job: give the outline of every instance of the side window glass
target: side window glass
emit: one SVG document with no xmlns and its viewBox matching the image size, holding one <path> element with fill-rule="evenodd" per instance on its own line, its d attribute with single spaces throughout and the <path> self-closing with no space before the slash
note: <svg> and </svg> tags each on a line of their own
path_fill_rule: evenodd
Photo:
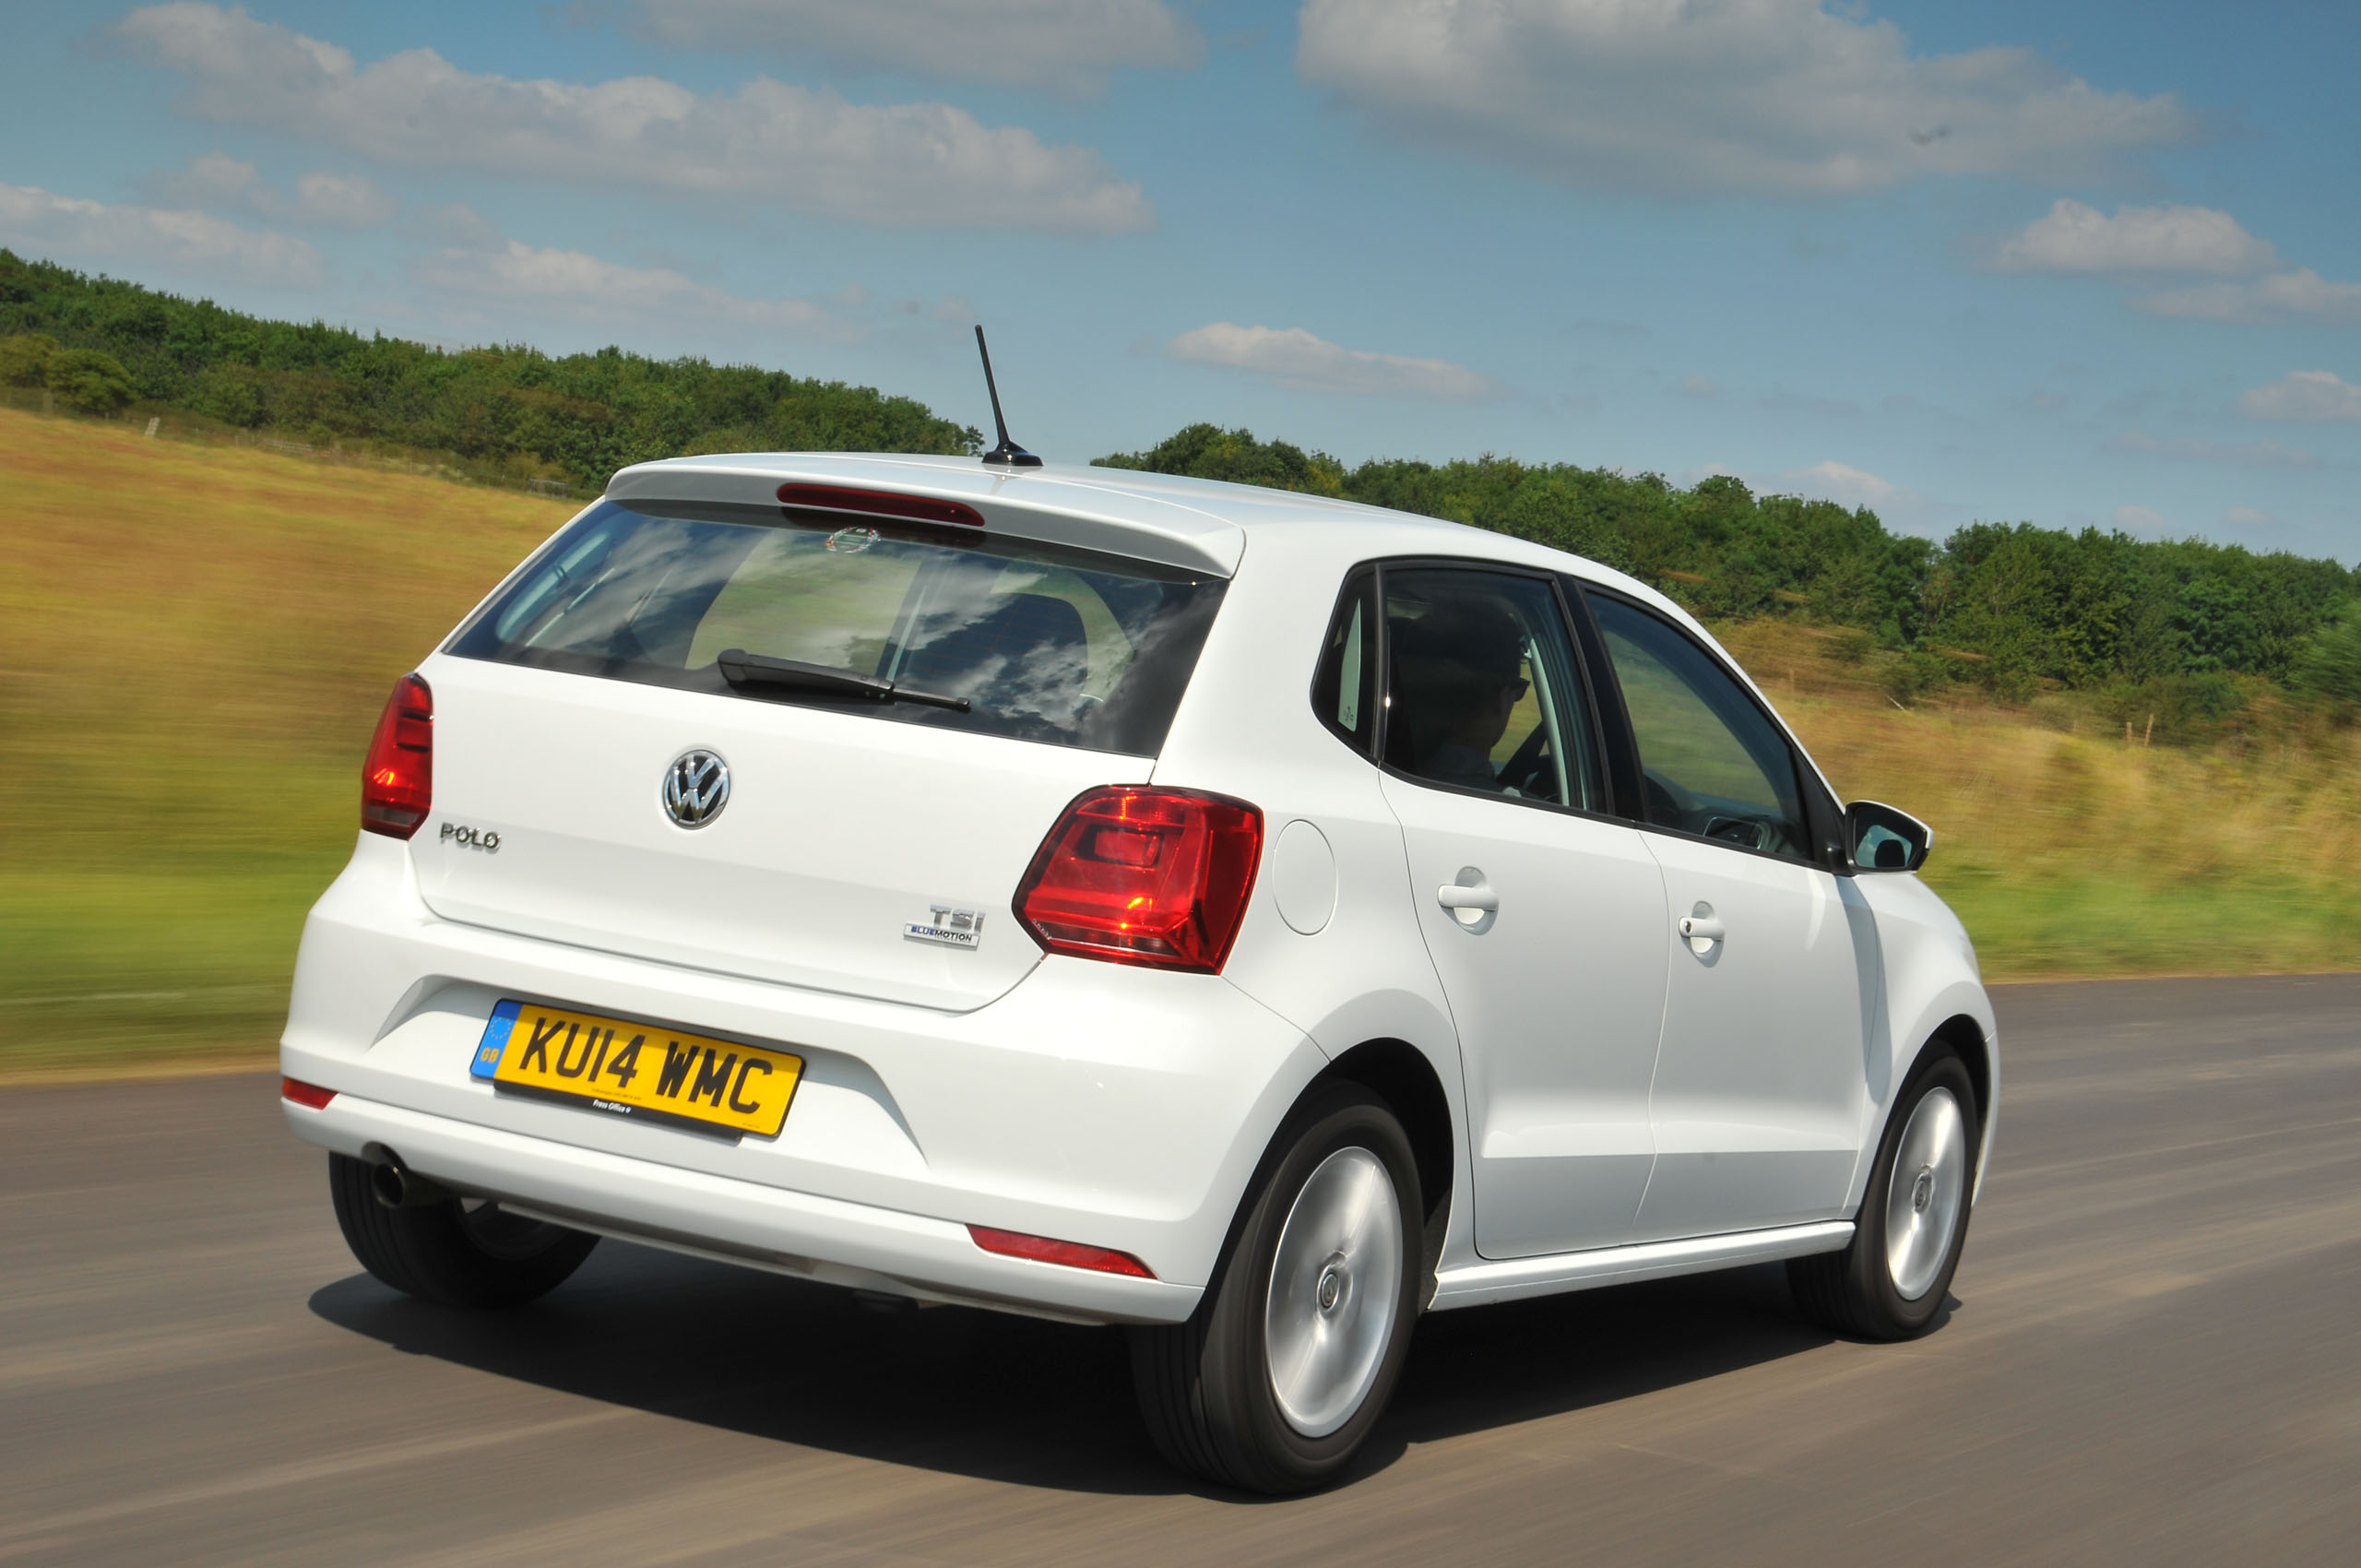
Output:
<svg viewBox="0 0 2361 1568">
<path fill-rule="evenodd" d="M 1373 590 L 1374 574 L 1363 568 L 1348 580 L 1331 624 L 1313 687 L 1312 705 L 1323 724 L 1365 756 L 1373 754 L 1377 707 Z"/>
<path fill-rule="evenodd" d="M 1588 598 L 1612 660 L 1636 742 L 1648 820 L 1655 825 L 1797 860 L 1808 859 L 1809 837 L 1792 755 L 1784 738 L 1738 684 L 1704 650 L 1667 623 L 1603 593 Z"/>
<path fill-rule="evenodd" d="M 1436 784 L 1601 810 L 1600 776 L 1575 659 L 1554 590 L 1546 581 L 1470 569 L 1388 569 L 1383 579 L 1389 667 L 1384 761 L 1399 771 Z"/>
</svg>

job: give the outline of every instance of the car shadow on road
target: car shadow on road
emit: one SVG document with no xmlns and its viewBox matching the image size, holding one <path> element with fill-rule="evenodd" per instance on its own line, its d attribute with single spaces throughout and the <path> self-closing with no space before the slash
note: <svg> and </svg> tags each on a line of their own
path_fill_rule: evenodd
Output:
<svg viewBox="0 0 2361 1568">
<path fill-rule="evenodd" d="M 1133 1405 L 1127 1348 L 1121 1334 L 952 1307 L 880 1311 L 842 1290 L 610 1241 L 558 1292 L 521 1311 L 482 1313 L 428 1305 L 358 1274 L 316 1290 L 308 1304 L 322 1320 L 394 1348 L 568 1393 L 794 1445 L 1046 1489 L 1119 1494 L 1206 1493 L 1164 1466 L 1145 1438 Z M 1355 1479 L 1385 1469 L 1412 1445 L 1699 1382 L 1828 1343 L 1827 1336 L 1795 1317 L 1776 1267 L 1645 1284 L 1431 1316 L 1420 1323 L 1401 1388 L 1355 1469 Z"/>
</svg>

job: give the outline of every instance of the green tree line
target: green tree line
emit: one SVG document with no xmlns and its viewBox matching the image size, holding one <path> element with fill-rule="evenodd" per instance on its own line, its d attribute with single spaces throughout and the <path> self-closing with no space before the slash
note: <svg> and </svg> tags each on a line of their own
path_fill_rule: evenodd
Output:
<svg viewBox="0 0 2361 1568">
<path fill-rule="evenodd" d="M 1378 458 L 1349 469 L 1332 456 L 1201 422 L 1144 451 L 1097 458 L 1102 465 L 1294 489 L 1459 521 L 1575 552 L 1632 574 L 1707 617 L 1795 616 L 1842 628 L 1881 655 L 1897 701 L 1953 680 L 1979 682 L 2016 701 L 2052 688 L 2085 693 L 2130 716 L 2159 715 L 2165 739 L 2202 738 L 2268 688 L 2361 709 L 2361 575 L 2334 562 L 2195 541 L 2150 541 L 2112 531 L 1976 522 L 1939 541 L 1889 532 L 1870 509 L 1754 493 L 1731 476 L 1679 488 L 1659 476 L 1487 457 L 1442 464 Z M 879 390 L 694 358 L 657 361 L 615 348 L 556 357 L 522 345 L 449 350 L 325 325 L 273 321 L 0 251 L 0 384 L 42 387 L 68 409 L 101 414 L 147 404 L 291 436 L 392 444 L 597 492 L 615 468 L 664 456 L 736 450 L 975 452 L 979 434 Z"/>
<path fill-rule="evenodd" d="M 2121 712 L 2160 715 L 2169 738 L 2201 738 L 2250 703 L 2256 682 L 2361 705 L 2361 575 L 2332 561 L 2190 540 L 2155 541 L 2093 529 L 2072 531 L 2020 524 L 1973 523 L 1940 541 L 1889 532 L 1871 510 L 1785 495 L 1756 495 L 1736 477 L 1710 477 L 1685 490 L 1658 476 L 1488 457 L 1441 464 L 1378 458 L 1350 469 L 1325 454 L 1201 422 L 1145 451 L 1099 457 L 1101 466 L 1246 482 L 1327 495 L 1472 524 L 1584 555 L 1631 574 L 1707 617 L 1797 616 L 1848 629 L 1892 652 L 1890 680 L 1899 699 L 1954 679 L 1979 682 L 2017 701 L 2055 687 L 2108 697 Z"/>
<path fill-rule="evenodd" d="M 978 431 L 938 417 L 919 402 L 867 388 L 694 358 L 656 361 L 615 348 L 556 357 L 519 344 L 450 350 L 329 326 L 273 321 L 0 251 L 0 381 L 46 389 L 77 412 L 114 413 L 136 401 L 180 410 L 231 425 L 312 440 L 357 439 L 447 454 L 518 474 L 561 478 L 581 492 L 597 493 L 615 469 L 635 462 L 693 452 L 741 450 L 855 450 L 957 453 L 979 449 Z"/>
</svg>

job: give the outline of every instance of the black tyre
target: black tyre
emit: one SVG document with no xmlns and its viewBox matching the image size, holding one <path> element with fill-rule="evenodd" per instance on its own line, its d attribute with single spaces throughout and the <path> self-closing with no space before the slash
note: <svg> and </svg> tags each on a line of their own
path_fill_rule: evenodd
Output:
<svg viewBox="0 0 2361 1568">
<path fill-rule="evenodd" d="M 1189 1323 L 1133 1330 L 1133 1379 L 1147 1428 L 1160 1453 L 1178 1468 L 1216 1483 L 1271 1494 L 1303 1491 L 1330 1480 L 1347 1465 L 1379 1419 L 1397 1380 L 1429 1277 L 1416 1161 L 1399 1122 L 1378 1098 L 1358 1086 L 1343 1085 L 1317 1093 L 1290 1118 L 1249 1198 L 1205 1296 Z"/>
<path fill-rule="evenodd" d="M 1916 1336 L 1931 1326 L 1946 1298 L 1964 1243 L 1975 1177 L 1981 1123 L 1972 1084 L 1964 1064 L 1948 1048 L 1937 1047 L 1915 1068 L 1894 1107 L 1869 1177 L 1852 1241 L 1844 1251 L 1792 1260 L 1786 1265 L 1792 1293 L 1803 1314 L 1836 1334 L 1870 1340 L 1900 1340 Z"/>
<path fill-rule="evenodd" d="M 492 1203 L 467 1204 L 457 1198 L 395 1209 L 380 1205 L 371 1191 L 372 1166 L 345 1155 L 329 1155 L 330 1191 L 338 1225 L 354 1256 L 371 1275 L 390 1287 L 426 1301 L 457 1307 L 513 1307 L 536 1300 L 566 1279 L 585 1260 L 598 1241 L 597 1236 L 511 1214 Z"/>
</svg>

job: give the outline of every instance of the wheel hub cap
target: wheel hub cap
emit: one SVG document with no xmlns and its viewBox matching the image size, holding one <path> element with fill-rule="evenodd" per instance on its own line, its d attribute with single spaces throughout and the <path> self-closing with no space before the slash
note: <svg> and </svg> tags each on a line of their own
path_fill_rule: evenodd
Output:
<svg viewBox="0 0 2361 1568">
<path fill-rule="evenodd" d="M 1338 1150 L 1322 1162 L 1307 1180 L 1289 1210 L 1275 1253 L 1264 1324 L 1265 1365 L 1279 1410 L 1291 1426 L 1307 1437 L 1323 1437 L 1340 1429 L 1360 1409 L 1377 1378 L 1394 1328 L 1405 1266 L 1405 1245 L 1397 1195 L 1385 1166 L 1371 1151 L 1356 1146 Z"/>
<path fill-rule="evenodd" d="M 1964 1210 L 1969 1149 L 1964 1111 L 1951 1090 L 1937 1087 L 1914 1107 L 1895 1154 L 1886 1201 L 1885 1235 L 1888 1267 L 1896 1292 L 1905 1301 L 1918 1301 L 1931 1289 L 1950 1255 Z"/>
</svg>

